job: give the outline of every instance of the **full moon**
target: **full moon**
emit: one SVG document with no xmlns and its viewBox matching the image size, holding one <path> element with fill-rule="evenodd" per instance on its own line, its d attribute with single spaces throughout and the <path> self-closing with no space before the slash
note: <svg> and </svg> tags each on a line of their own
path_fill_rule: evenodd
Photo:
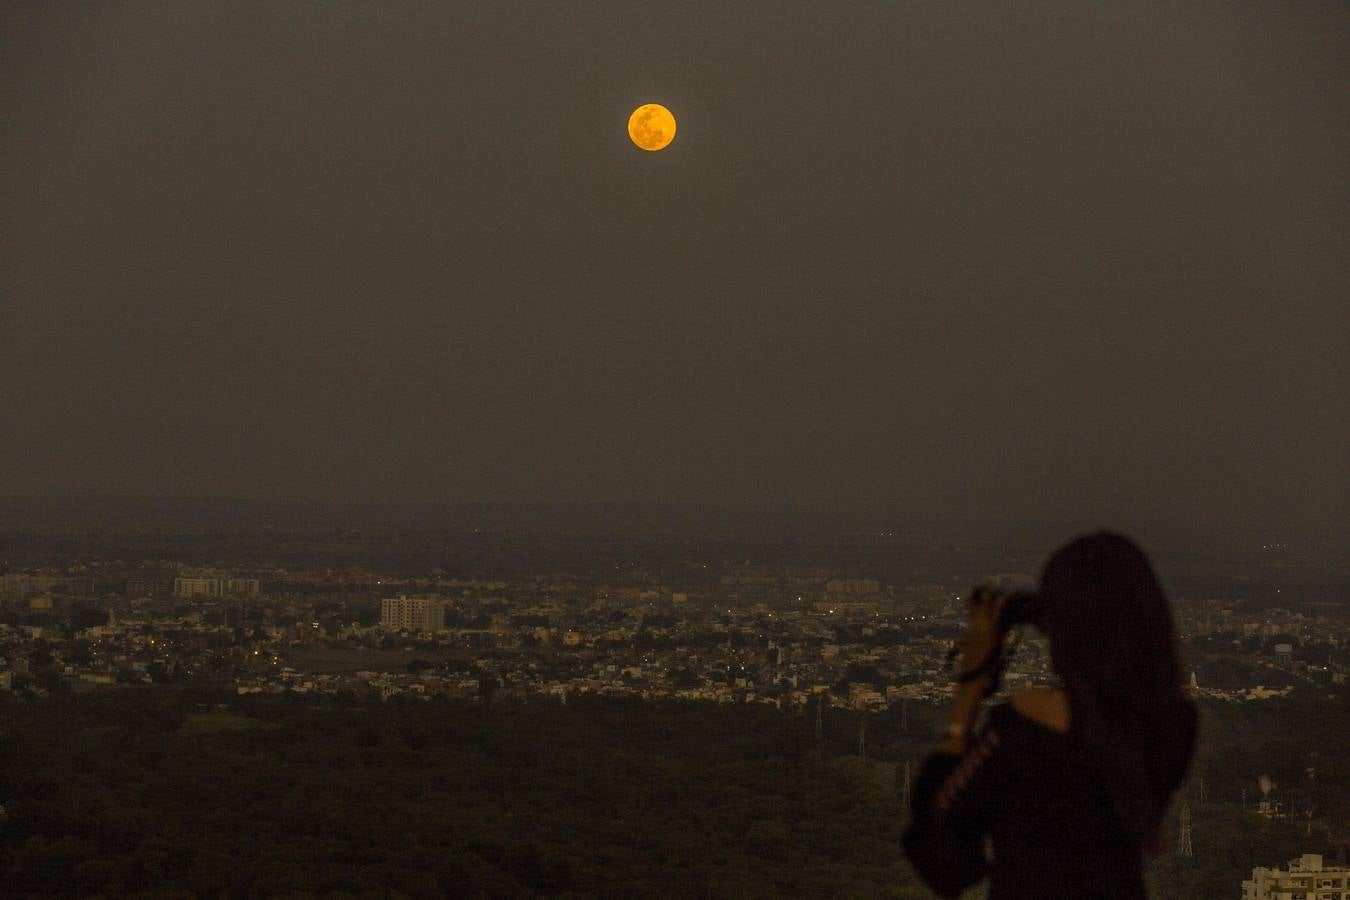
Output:
<svg viewBox="0 0 1350 900">
<path fill-rule="evenodd" d="M 628 121 L 628 133 L 634 144 L 641 149 L 649 151 L 658 151 L 669 145 L 675 136 L 676 128 L 675 118 L 667 108 L 659 104 L 646 104 L 637 108 L 631 115 Z"/>
</svg>

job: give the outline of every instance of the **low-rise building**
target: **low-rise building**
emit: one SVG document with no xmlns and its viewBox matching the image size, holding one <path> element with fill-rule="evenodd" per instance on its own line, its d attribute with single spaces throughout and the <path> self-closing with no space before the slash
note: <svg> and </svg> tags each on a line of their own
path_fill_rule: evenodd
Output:
<svg viewBox="0 0 1350 900">
<path fill-rule="evenodd" d="M 1318 854 L 1306 854 L 1289 862 L 1287 869 L 1253 868 L 1251 878 L 1242 883 L 1242 900 L 1350 900 L 1350 868 L 1324 866 L 1322 856 Z"/>
</svg>

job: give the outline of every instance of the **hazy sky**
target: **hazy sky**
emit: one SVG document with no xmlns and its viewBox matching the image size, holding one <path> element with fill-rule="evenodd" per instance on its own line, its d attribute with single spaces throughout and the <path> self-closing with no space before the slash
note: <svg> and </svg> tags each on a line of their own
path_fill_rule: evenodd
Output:
<svg viewBox="0 0 1350 900">
<path fill-rule="evenodd" d="M 772 3 L 494 3 L 4 3 L 0 28 L 0 493 L 415 499 L 615 499 L 882 502 L 927 513 L 1325 525 L 1350 521 L 1350 10 L 1343 2 L 1134 4 Z M 675 143 L 657 154 L 634 149 L 624 131 L 629 111 L 647 101 L 665 103 L 680 122 Z"/>
</svg>

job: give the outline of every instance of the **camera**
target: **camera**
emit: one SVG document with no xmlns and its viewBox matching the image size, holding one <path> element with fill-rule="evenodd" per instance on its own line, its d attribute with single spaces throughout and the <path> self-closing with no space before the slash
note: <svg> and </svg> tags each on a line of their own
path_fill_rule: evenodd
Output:
<svg viewBox="0 0 1350 900">
<path fill-rule="evenodd" d="M 1006 633 L 1014 627 L 1023 624 L 1040 625 L 1040 606 L 1037 595 L 1033 592 L 1019 591 L 1008 595 L 1000 611 L 999 623 L 1000 629 Z"/>
<path fill-rule="evenodd" d="M 1018 591 L 1007 594 L 1000 609 L 998 627 L 1000 634 L 1005 637 L 1018 626 L 1026 624 L 1041 627 L 1041 609 L 1037 594 L 1026 591 Z M 993 680 L 990 692 L 994 690 L 1010 656 L 1018 646 L 1020 635 L 1014 635 L 1011 641 L 1005 643 L 1002 639 L 987 659 L 957 677 L 958 682 L 970 681 L 982 674 L 993 672 Z M 947 656 L 947 664 L 951 665 L 960 653 L 959 645 L 953 645 Z"/>
</svg>

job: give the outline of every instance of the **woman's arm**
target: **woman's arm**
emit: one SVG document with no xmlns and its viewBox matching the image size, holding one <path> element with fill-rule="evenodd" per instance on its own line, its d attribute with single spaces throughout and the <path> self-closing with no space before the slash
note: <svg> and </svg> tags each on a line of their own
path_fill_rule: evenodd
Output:
<svg viewBox="0 0 1350 900">
<path fill-rule="evenodd" d="M 1000 614 L 1007 595 L 982 587 L 975 590 L 967 601 L 968 621 L 960 657 L 961 674 L 958 680 L 949 717 L 948 727 L 939 746 L 939 751 L 959 755 L 965 751 L 981 702 L 996 688 L 997 666 L 993 656 L 1001 650 L 1005 634 L 999 622 Z"/>
<path fill-rule="evenodd" d="M 939 752 L 959 756 L 966 751 L 982 699 L 989 693 L 989 685 L 984 678 L 957 685 L 949 717 L 949 723 L 938 747 Z"/>
<path fill-rule="evenodd" d="M 988 868 L 984 842 L 989 830 L 992 810 L 1000 791 L 1001 770 L 1005 768 L 1000 750 L 1003 740 L 998 729 L 988 724 L 960 756 L 939 750 L 930 755 L 921 768 L 911 792 L 911 820 L 902 842 L 909 858 L 926 883 L 943 897 L 955 897 L 963 890 L 983 878 Z"/>
<path fill-rule="evenodd" d="M 988 590 L 977 590 L 968 602 L 969 620 L 961 657 L 963 675 L 958 678 L 947 726 L 938 748 L 923 765 L 912 791 L 912 819 L 903 841 L 906 852 L 925 881 L 942 896 L 953 897 L 982 878 L 987 870 L 983 840 L 987 830 L 989 801 L 994 790 L 988 764 L 1001 742 L 998 732 L 987 727 L 974 742 L 970 739 L 982 700 L 994 689 L 996 676 L 993 658 L 1004 638 L 997 619 L 1004 597 Z"/>
</svg>

